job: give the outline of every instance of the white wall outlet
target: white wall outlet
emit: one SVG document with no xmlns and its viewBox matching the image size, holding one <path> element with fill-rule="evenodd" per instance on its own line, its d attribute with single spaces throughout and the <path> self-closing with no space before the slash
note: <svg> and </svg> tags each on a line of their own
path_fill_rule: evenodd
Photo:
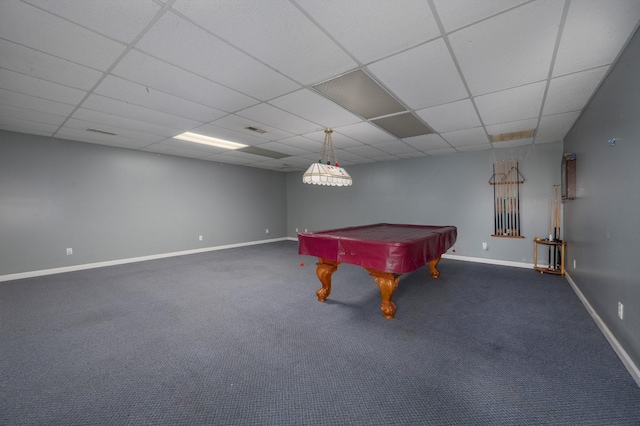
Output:
<svg viewBox="0 0 640 426">
<path fill-rule="evenodd" d="M 305 232 L 308 232 L 308 229 L 305 228 Z"/>
<path fill-rule="evenodd" d="M 576 269 L 576 261 L 574 258 L 573 263 L 573 269 Z"/>
<path fill-rule="evenodd" d="M 73 249 L 71 248 L 66 248 L 66 255 L 68 256 L 73 255 Z"/>
<path fill-rule="evenodd" d="M 482 249 L 483 251 L 487 251 L 488 250 L 488 246 L 486 242 L 482 242 Z"/>
<path fill-rule="evenodd" d="M 296 234 L 297 233 L 299 232 L 299 228 L 296 227 L 295 230 Z"/>
<path fill-rule="evenodd" d="M 623 320 L 624 318 L 624 305 L 620 302 L 618 302 L 618 316 L 620 320 Z"/>
<path fill-rule="evenodd" d="M 266 229 L 265 233 L 266 231 L 266 234 L 269 234 L 270 233 L 269 229 Z"/>
<path fill-rule="evenodd" d="M 199 235 L 199 241 L 202 241 L 203 240 L 203 236 L 201 235 Z"/>
</svg>

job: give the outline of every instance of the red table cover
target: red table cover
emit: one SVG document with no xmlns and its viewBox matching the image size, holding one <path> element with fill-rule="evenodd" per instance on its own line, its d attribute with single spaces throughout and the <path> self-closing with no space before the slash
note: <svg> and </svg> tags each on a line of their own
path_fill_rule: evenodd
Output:
<svg viewBox="0 0 640 426">
<path fill-rule="evenodd" d="M 432 260 L 439 257 L 454 245 L 457 237 L 457 228 L 453 226 L 435 226 L 392 224 L 381 223 L 376 224 L 321 231 L 298 233 L 299 254 L 309 255 L 387 272 L 400 274 L 413 271 L 423 266 Z"/>
</svg>

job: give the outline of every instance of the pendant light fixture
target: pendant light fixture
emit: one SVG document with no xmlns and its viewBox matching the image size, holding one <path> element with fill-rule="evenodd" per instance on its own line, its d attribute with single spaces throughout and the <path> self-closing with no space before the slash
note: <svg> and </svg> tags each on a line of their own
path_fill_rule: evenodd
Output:
<svg viewBox="0 0 640 426">
<path fill-rule="evenodd" d="M 311 165 L 303 175 L 303 182 L 307 184 L 333 186 L 352 186 L 352 178 L 343 168 L 339 166 L 332 140 L 332 129 L 325 129 L 325 136 L 319 160 Z M 326 164 L 322 164 L 326 153 Z M 332 160 L 335 165 L 330 165 Z"/>
</svg>

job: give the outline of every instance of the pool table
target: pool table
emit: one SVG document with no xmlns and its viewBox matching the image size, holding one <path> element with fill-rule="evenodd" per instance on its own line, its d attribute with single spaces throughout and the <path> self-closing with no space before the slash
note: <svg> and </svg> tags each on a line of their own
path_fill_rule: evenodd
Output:
<svg viewBox="0 0 640 426">
<path fill-rule="evenodd" d="M 325 302 L 331 290 L 331 276 L 337 270 L 340 263 L 359 265 L 366 269 L 374 279 L 380 290 L 382 301 L 380 308 L 385 318 L 390 319 L 394 318 L 396 307 L 391 299 L 398 285 L 400 276 L 429 264 L 430 274 L 436 279 L 440 274 L 436 267 L 442 255 L 455 244 L 458 229 L 454 226 L 434 226 L 380 223 L 375 224 L 312 232 L 298 233 L 299 254 L 319 257 L 316 273 L 323 286 L 315 292 L 319 302 Z"/>
</svg>

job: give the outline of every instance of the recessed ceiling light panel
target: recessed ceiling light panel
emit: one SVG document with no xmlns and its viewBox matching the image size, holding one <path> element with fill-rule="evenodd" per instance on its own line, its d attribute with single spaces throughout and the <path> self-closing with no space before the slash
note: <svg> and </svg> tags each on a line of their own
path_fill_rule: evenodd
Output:
<svg viewBox="0 0 640 426">
<path fill-rule="evenodd" d="M 433 133 L 433 131 L 419 120 L 412 114 L 407 112 L 407 113 L 390 116 L 372 120 L 371 122 L 382 128 L 400 139 L 423 135 Z"/>
<path fill-rule="evenodd" d="M 367 119 L 384 116 L 401 112 L 406 110 L 398 101 L 362 70 L 356 70 L 351 72 L 326 81 L 313 86 L 313 88 L 328 98 L 350 111 Z"/>
<path fill-rule="evenodd" d="M 172 138 L 206 145 L 233 150 L 242 148 L 247 147 L 247 145 L 216 138 L 211 137 L 190 132 L 185 132 Z"/>
</svg>

